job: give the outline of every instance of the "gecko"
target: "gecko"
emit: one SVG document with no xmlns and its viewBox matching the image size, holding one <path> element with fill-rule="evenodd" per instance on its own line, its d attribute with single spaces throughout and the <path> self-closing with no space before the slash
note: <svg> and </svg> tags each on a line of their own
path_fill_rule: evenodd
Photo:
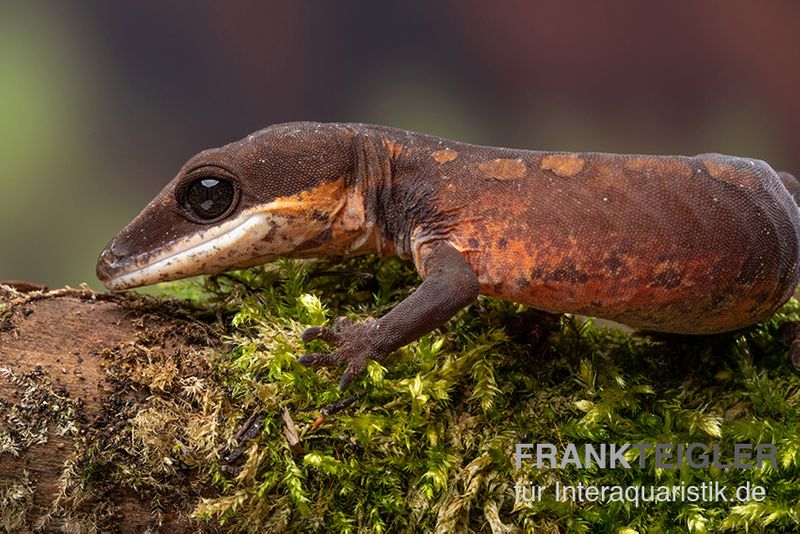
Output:
<svg viewBox="0 0 800 534">
<path fill-rule="evenodd" d="M 332 352 L 304 354 L 298 362 L 311 367 L 346 365 L 339 384 L 343 390 L 364 371 L 367 359 L 382 361 L 387 355 L 439 327 L 482 294 L 552 313 L 571 313 L 608 319 L 645 331 L 687 334 L 712 334 L 738 330 L 768 317 L 790 298 L 797 285 L 800 242 L 800 184 L 790 173 L 778 173 L 762 160 L 717 154 L 678 156 L 539 151 L 474 145 L 389 127 L 361 124 L 295 122 L 273 125 L 228 145 L 200 152 L 188 160 L 163 190 L 106 246 L 97 263 L 96 273 L 107 289 L 118 290 L 201 274 L 215 274 L 270 262 L 278 258 L 340 258 L 370 254 L 411 259 L 423 281 L 414 292 L 381 318 L 354 323 L 342 317 L 331 327 L 313 326 L 301 333 L 304 343 L 318 338 L 335 348 Z"/>
</svg>

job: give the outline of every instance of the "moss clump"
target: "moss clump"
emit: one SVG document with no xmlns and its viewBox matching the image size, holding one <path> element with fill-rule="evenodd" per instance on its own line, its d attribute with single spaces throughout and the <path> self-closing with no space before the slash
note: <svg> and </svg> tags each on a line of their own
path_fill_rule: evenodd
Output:
<svg viewBox="0 0 800 534">
<path fill-rule="evenodd" d="M 46 442 L 50 431 L 60 436 L 77 436 L 76 414 L 77 410 L 64 389 L 55 386 L 38 365 L 33 372 L 20 375 L 7 368 L 0 367 L 0 377 L 15 388 L 16 398 L 14 403 L 0 399 L 0 454 L 6 453 L 16 457 L 34 445 Z"/>
<path fill-rule="evenodd" d="M 520 335 L 520 306 L 483 297 L 443 328 L 398 351 L 382 365 L 371 362 L 364 377 L 342 394 L 337 389 L 339 370 L 308 370 L 295 362 L 299 354 L 325 349 L 323 344 L 302 347 L 301 330 L 345 314 L 356 320 L 383 314 L 410 293 L 419 280 L 404 262 L 359 259 L 338 267 L 290 262 L 208 279 L 203 291 L 186 292 L 230 318 L 229 351 L 214 364 L 222 397 L 207 400 L 201 409 L 215 415 L 217 449 L 206 447 L 208 464 L 198 465 L 217 486 L 219 495 L 197 501 L 194 515 L 233 530 L 323 529 L 348 532 L 492 530 L 499 533 L 521 530 L 584 532 L 623 530 L 630 532 L 676 531 L 709 532 L 726 528 L 794 531 L 800 521 L 800 425 L 798 419 L 800 381 L 776 335 L 780 323 L 800 317 L 799 305 L 793 300 L 772 318 L 746 331 L 714 337 L 642 337 L 600 328 L 571 317 L 562 318 L 543 345 Z M 532 465 L 514 466 L 515 443 L 695 443 L 719 444 L 724 452 L 741 442 L 771 442 L 778 446 L 778 465 L 749 470 L 691 469 L 656 469 L 651 461 L 645 469 L 537 469 Z M 748 482 L 766 487 L 764 502 L 575 503 L 558 501 L 548 489 L 541 500 L 526 504 L 515 503 L 514 489 L 516 482 L 551 487 L 557 481 L 564 484 L 624 485 L 674 485 L 715 481 L 732 488 Z M 334 403 L 355 395 L 349 407 L 325 417 Z M 209 433 L 201 426 L 189 430 L 190 435 Z"/>
<path fill-rule="evenodd" d="M 602 328 L 574 317 L 560 317 L 542 339 L 532 334 L 528 316 L 519 305 L 483 297 L 437 331 L 398 351 L 382 365 L 371 361 L 364 376 L 343 393 L 337 390 L 340 369 L 308 370 L 296 362 L 301 354 L 327 349 L 318 340 L 304 348 L 299 335 L 308 326 L 325 324 L 341 314 L 356 320 L 384 315 L 420 283 L 410 266 L 397 260 L 360 259 L 337 265 L 283 261 L 266 267 L 170 286 L 195 306 L 168 315 L 191 319 L 175 333 L 158 330 L 159 316 L 143 316 L 140 340 L 106 355 L 113 392 L 99 430 L 87 433 L 64 473 L 57 505 L 74 510 L 58 516 L 72 518 L 91 493 L 100 503 L 104 491 L 132 491 L 149 498 L 156 519 L 177 512 L 229 531 L 300 531 L 385 532 L 389 531 L 714 532 L 722 529 L 795 532 L 800 522 L 800 380 L 776 335 L 782 322 L 800 319 L 800 306 L 793 300 L 772 318 L 745 331 L 712 337 L 644 337 Z M 730 451 L 736 442 L 775 443 L 778 449 L 778 464 L 744 470 L 637 467 L 611 470 L 514 466 L 516 443 L 675 443 L 698 442 Z M 554 483 L 565 485 L 673 485 L 717 482 L 732 489 L 747 482 L 767 488 L 763 502 L 572 502 L 555 499 Z M 545 486 L 543 497 L 531 503 L 515 503 L 515 484 Z M 27 494 L 24 485 L 0 494 L 0 502 L 23 505 Z M 222 335 L 228 349 L 209 354 L 203 348 Z M 217 317 L 207 324 L 195 320 L 199 316 Z M 19 518 L 0 514 L 6 525 Z M 153 350 L 173 343 L 172 350 Z"/>
<path fill-rule="evenodd" d="M 28 471 L 23 471 L 20 479 L 6 487 L 0 487 L 0 527 L 6 532 L 21 532 L 25 530 L 30 523 L 28 516 L 30 511 L 33 507 L 33 501 L 35 490 L 35 486 L 31 479 Z"/>
</svg>

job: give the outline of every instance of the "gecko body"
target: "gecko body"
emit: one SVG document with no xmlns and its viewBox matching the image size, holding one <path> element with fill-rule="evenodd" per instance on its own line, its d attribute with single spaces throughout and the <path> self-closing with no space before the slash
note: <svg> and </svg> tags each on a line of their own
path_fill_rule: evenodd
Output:
<svg viewBox="0 0 800 534">
<path fill-rule="evenodd" d="M 345 257 L 363 254 L 395 255 L 412 259 L 424 281 L 417 291 L 378 321 L 354 324 L 342 321 L 335 330 L 316 326 L 304 332 L 304 340 L 320 338 L 338 347 L 333 353 L 305 355 L 300 361 L 310 366 L 348 364 L 341 383 L 344 387 L 363 370 L 365 358 L 379 359 L 442 324 L 482 293 L 555 313 L 577 313 L 610 319 L 644 330 L 690 334 L 712 334 L 746 327 L 770 315 L 789 298 L 797 285 L 800 248 L 800 212 L 792 194 L 800 189 L 791 174 L 779 174 L 761 160 L 714 154 L 686 157 L 536 151 L 478 146 L 386 127 L 356 124 L 291 123 L 272 126 L 221 148 L 204 151 L 190 159 L 159 195 L 109 244 L 98 261 L 97 276 L 113 290 L 201 274 L 210 274 L 265 263 L 279 257 Z"/>
</svg>

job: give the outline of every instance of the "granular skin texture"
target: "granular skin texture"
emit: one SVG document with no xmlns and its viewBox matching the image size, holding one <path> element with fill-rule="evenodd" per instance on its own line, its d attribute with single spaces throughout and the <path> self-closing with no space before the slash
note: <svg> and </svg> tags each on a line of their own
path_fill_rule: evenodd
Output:
<svg viewBox="0 0 800 534">
<path fill-rule="evenodd" d="M 144 266 L 157 251 L 162 255 L 182 239 L 214 227 L 199 224 L 181 211 L 180 192 L 195 176 L 216 173 L 237 183 L 238 198 L 226 219 L 267 206 L 281 206 L 281 218 L 273 217 L 262 238 L 250 234 L 247 242 L 199 265 L 159 273 L 161 281 L 267 262 L 273 254 L 294 257 L 333 257 L 372 253 L 412 258 L 424 278 L 426 257 L 442 243 L 459 251 L 476 278 L 479 293 L 521 303 L 546 312 L 583 314 L 615 320 L 639 329 L 690 334 L 728 332 L 760 321 L 788 300 L 797 284 L 800 213 L 783 177 L 761 160 L 708 153 L 693 157 L 549 152 L 478 146 L 387 127 L 358 124 L 291 123 L 272 126 L 230 145 L 202 152 L 190 160 L 163 192 L 110 244 L 97 267 L 102 280 L 112 279 L 134 263 Z M 285 242 L 298 242 L 290 248 L 276 249 Z M 297 228 L 313 229 L 300 236 Z"/>
</svg>

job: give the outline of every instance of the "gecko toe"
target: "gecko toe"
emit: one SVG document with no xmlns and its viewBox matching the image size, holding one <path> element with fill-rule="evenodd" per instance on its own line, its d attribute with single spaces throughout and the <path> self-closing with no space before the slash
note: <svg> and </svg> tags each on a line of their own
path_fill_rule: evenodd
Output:
<svg viewBox="0 0 800 534">
<path fill-rule="evenodd" d="M 319 354 L 306 354 L 299 357 L 297 361 L 301 364 L 307 367 L 310 367 L 314 365 L 316 358 Z"/>
<path fill-rule="evenodd" d="M 312 340 L 317 339 L 322 335 L 322 331 L 323 327 L 313 326 L 315 327 L 310 327 L 306 329 L 302 332 L 301 337 L 302 341 L 307 343 Z"/>
<path fill-rule="evenodd" d="M 342 375 L 340 379 L 339 386 L 339 390 L 342 391 L 346 390 L 353 381 L 355 377 L 348 367 Z"/>
<path fill-rule="evenodd" d="M 366 366 L 366 362 L 364 358 L 356 358 L 350 360 L 347 367 L 340 378 L 339 387 L 340 391 L 346 390 L 356 378 L 358 378 L 364 371 Z"/>
<path fill-rule="evenodd" d="M 316 353 L 306 354 L 298 358 L 298 362 L 307 367 L 332 367 L 340 365 L 347 362 L 347 358 L 339 351 L 335 351 L 330 353 Z"/>
<path fill-rule="evenodd" d="M 306 329 L 301 335 L 302 341 L 307 343 L 313 340 L 318 339 L 332 345 L 338 345 L 340 342 L 340 335 L 335 331 L 325 327 L 314 326 Z"/>
<path fill-rule="evenodd" d="M 345 336 L 347 331 L 353 327 L 353 323 L 347 316 L 342 316 L 337 318 L 334 322 L 333 328 L 329 328 L 321 326 L 316 326 L 310 327 L 303 331 L 301 338 L 303 342 L 309 342 L 318 339 L 335 346 L 340 346 L 343 342 L 343 336 Z"/>
</svg>

